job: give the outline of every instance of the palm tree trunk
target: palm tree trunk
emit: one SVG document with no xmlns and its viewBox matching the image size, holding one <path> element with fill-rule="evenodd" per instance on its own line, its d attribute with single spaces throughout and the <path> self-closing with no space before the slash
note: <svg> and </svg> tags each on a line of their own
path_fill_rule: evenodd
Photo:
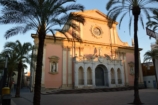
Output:
<svg viewBox="0 0 158 105">
<path fill-rule="evenodd" d="M 21 77 L 22 64 L 21 60 L 18 65 L 18 71 L 17 84 L 15 97 L 20 97 L 20 89 Z"/>
<path fill-rule="evenodd" d="M 12 71 L 10 71 L 8 78 L 8 85 L 11 90 L 12 84 Z"/>
<path fill-rule="evenodd" d="M 32 80 L 33 68 L 33 58 L 34 46 L 33 47 L 31 56 L 31 60 L 30 71 L 30 82 L 29 86 L 30 88 L 30 92 L 32 92 Z"/>
<path fill-rule="evenodd" d="M 24 75 L 24 70 L 23 68 L 21 74 L 22 72 L 22 79 L 21 84 L 21 88 L 25 87 L 24 78 L 25 78 Z"/>
<path fill-rule="evenodd" d="M 7 81 L 9 89 L 10 88 L 10 84 L 11 72 L 9 70 Z"/>
<path fill-rule="evenodd" d="M 36 105 L 40 105 L 41 93 L 41 82 L 42 72 L 43 58 L 43 50 L 45 37 L 46 35 L 44 31 L 39 32 L 39 36 L 38 34 L 39 40 L 38 51 L 37 58 L 37 62 L 36 69 L 35 74 L 36 72 L 35 77 L 35 82 L 34 93 L 33 104 Z"/>
<path fill-rule="evenodd" d="M 155 64 L 155 59 L 153 58 L 152 60 L 153 62 L 155 73 L 156 84 L 157 86 L 156 88 L 158 89 L 158 85 L 157 77 Z"/>
<path fill-rule="evenodd" d="M 134 49 L 135 47 L 134 52 L 135 67 L 135 71 L 134 86 L 134 99 L 133 103 L 136 104 L 141 104 L 141 101 L 139 95 L 139 89 L 137 88 L 139 88 L 138 84 L 139 72 L 139 57 L 138 42 L 137 32 L 138 28 L 138 19 L 139 13 L 135 13 L 137 14 L 134 14 L 134 44 L 135 42 L 134 47 L 135 45 Z"/>
</svg>

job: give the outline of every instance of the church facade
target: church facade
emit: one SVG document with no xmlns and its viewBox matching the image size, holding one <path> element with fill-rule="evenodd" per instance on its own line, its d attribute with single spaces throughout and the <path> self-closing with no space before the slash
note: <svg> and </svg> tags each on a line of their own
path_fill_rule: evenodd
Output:
<svg viewBox="0 0 158 105">
<path fill-rule="evenodd" d="M 53 37 L 47 35 L 45 40 L 43 60 L 42 79 L 41 84 L 42 82 L 42 87 L 47 88 L 84 88 L 111 87 L 117 87 L 134 86 L 134 46 L 129 46 L 127 42 L 122 42 L 119 37 L 117 31 L 117 22 L 110 29 L 108 26 L 108 20 L 106 19 L 106 15 L 101 12 L 97 10 L 88 10 L 83 12 L 74 12 L 84 16 L 85 20 L 85 24 L 78 23 L 81 31 L 77 32 L 79 36 L 82 40 L 82 42 L 79 42 L 73 39 L 70 34 L 68 37 L 72 40 L 67 40 L 61 33 L 57 32 L 56 35 L 56 42 L 54 42 Z M 140 68 L 139 75 L 139 84 L 143 84 L 143 80 L 141 64 L 140 62 L 139 67 Z M 38 36 L 31 34 L 34 39 L 34 43 L 38 45 Z M 34 75 L 34 73 L 31 74 Z"/>
</svg>

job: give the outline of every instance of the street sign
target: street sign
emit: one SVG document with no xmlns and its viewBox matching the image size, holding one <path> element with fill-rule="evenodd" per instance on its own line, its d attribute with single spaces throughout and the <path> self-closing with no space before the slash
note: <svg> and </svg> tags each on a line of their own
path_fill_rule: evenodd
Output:
<svg viewBox="0 0 158 105">
<path fill-rule="evenodd" d="M 146 27 L 146 31 L 147 35 L 151 38 L 152 37 L 156 39 L 158 35 L 158 33 L 156 33 L 152 30 L 151 30 Z"/>
</svg>

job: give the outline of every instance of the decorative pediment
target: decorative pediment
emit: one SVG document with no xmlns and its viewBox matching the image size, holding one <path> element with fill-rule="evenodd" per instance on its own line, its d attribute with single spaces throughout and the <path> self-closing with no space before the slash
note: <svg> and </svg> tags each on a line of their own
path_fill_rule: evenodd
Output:
<svg viewBox="0 0 158 105">
<path fill-rule="evenodd" d="M 50 56 L 52 57 L 49 57 L 50 62 L 58 62 L 59 58 L 60 57 L 54 56 Z"/>
<path fill-rule="evenodd" d="M 103 13 L 96 9 L 92 9 L 94 10 L 86 10 L 83 12 L 78 11 L 80 12 L 74 12 L 78 14 L 84 15 L 84 17 L 92 18 L 93 19 L 97 19 L 98 20 L 99 19 L 105 21 L 107 21 L 107 16 Z"/>
<path fill-rule="evenodd" d="M 134 61 L 133 63 L 132 61 L 127 64 L 130 66 L 134 66 Z"/>
</svg>

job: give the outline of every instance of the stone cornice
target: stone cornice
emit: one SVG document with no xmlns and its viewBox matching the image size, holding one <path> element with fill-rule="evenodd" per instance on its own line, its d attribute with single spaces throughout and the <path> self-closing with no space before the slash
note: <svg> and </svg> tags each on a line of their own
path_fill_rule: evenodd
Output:
<svg viewBox="0 0 158 105">
<path fill-rule="evenodd" d="M 54 37 L 50 35 L 46 35 L 45 41 L 47 39 L 54 39 Z M 35 39 L 36 38 L 38 38 L 38 35 L 34 34 L 31 34 L 31 37 Z M 56 37 L 56 40 L 63 40 L 67 38 L 61 37 Z"/>
<path fill-rule="evenodd" d="M 108 57 L 96 57 L 94 56 L 90 59 L 85 58 L 87 57 L 74 57 L 74 62 L 77 63 L 87 63 L 85 64 L 90 63 L 96 63 L 94 62 L 107 63 L 109 65 L 121 65 L 122 67 L 122 62 L 124 61 L 117 59 L 111 59 Z"/>
<path fill-rule="evenodd" d="M 81 45 L 75 47 L 82 47 L 83 49 L 84 45 L 82 44 L 91 44 L 97 46 L 111 46 L 107 43 L 103 43 L 91 41 L 83 40 L 81 44 Z M 135 50 L 134 49 L 134 47 L 129 46 L 125 46 L 121 45 L 113 44 L 112 47 L 117 47 L 121 49 Z M 66 40 L 68 39 L 62 37 L 58 37 L 57 36 L 56 41 L 61 40 L 68 41 L 68 42 L 72 42 L 70 39 L 70 41 Z M 31 38 L 35 38 L 34 39 L 39 37 L 34 34 L 30 35 L 33 37 Z M 46 36 L 46 39 L 55 39 L 51 36 Z M 78 43 L 79 43 L 81 42 L 75 41 L 73 41 L 73 42 Z M 141 49 L 143 48 L 139 48 L 139 51 L 143 50 Z"/>
</svg>

